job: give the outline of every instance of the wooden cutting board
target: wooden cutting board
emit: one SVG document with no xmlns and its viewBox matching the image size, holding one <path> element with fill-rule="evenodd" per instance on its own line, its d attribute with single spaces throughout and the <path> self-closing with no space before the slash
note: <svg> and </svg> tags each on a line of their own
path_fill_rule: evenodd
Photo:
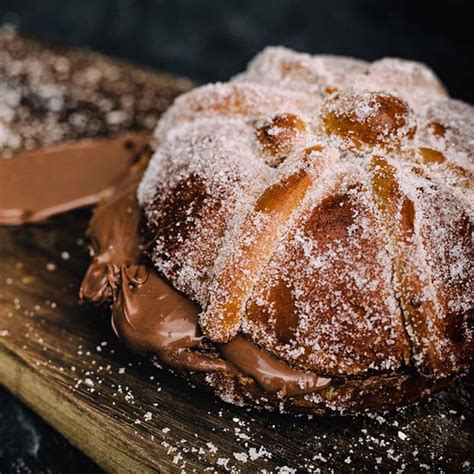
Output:
<svg viewBox="0 0 474 474">
<path fill-rule="evenodd" d="M 87 248 L 82 237 L 89 217 L 89 210 L 81 210 L 53 219 L 44 224 L 17 228 L 0 228 L 0 382 L 106 470 L 112 472 L 180 471 L 201 472 L 207 468 L 218 471 L 253 472 L 264 470 L 271 472 L 314 471 L 386 470 L 427 471 L 471 471 L 474 464 L 472 381 L 467 381 L 423 404 L 382 415 L 355 417 L 298 418 L 234 407 L 191 388 L 183 381 L 153 366 L 148 359 L 131 355 L 113 337 L 107 313 L 79 304 L 77 294 L 82 276 L 88 263 Z"/>
</svg>

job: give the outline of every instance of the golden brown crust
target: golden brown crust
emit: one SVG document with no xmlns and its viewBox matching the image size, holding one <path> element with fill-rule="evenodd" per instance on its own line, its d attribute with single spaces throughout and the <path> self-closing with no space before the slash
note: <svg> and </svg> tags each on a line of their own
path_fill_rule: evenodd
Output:
<svg viewBox="0 0 474 474">
<path fill-rule="evenodd" d="M 303 120 L 298 116 L 293 114 L 285 113 L 276 115 L 269 120 L 257 129 L 257 137 L 262 146 L 263 152 L 275 159 L 274 163 L 277 164 L 293 152 L 302 141 L 307 130 L 307 126 Z"/>
<path fill-rule="evenodd" d="M 228 240 L 229 251 L 216 262 L 216 277 L 210 288 L 207 306 L 200 319 L 200 323 L 205 335 L 215 342 L 226 342 L 237 334 L 244 316 L 250 293 L 258 282 L 259 277 L 268 260 L 274 252 L 286 230 L 287 224 L 303 202 L 311 186 L 321 172 L 330 162 L 322 150 L 318 157 L 313 156 L 311 166 L 305 166 L 308 158 L 296 157 L 296 163 L 303 163 L 302 167 L 289 160 L 280 168 L 281 172 L 271 184 L 258 195 L 242 222 Z"/>
<path fill-rule="evenodd" d="M 380 248 L 385 236 L 378 230 L 376 218 L 361 184 L 355 176 L 336 179 L 333 185 L 326 187 L 324 195 L 308 204 L 291 228 L 279 251 L 275 253 L 260 278 L 247 308 L 245 331 L 253 340 L 290 363 L 326 374 L 359 374 L 374 368 L 381 370 L 397 370 L 408 358 L 408 346 L 402 321 L 386 266 L 390 264 L 389 255 Z M 291 271 L 282 272 L 284 268 Z"/>
</svg>

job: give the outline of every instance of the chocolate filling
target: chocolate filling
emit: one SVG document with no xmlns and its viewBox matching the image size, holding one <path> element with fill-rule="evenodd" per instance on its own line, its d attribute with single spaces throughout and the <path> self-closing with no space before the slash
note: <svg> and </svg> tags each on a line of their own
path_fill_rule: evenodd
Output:
<svg viewBox="0 0 474 474">
<path fill-rule="evenodd" d="M 143 160 L 133 167 L 128 177 L 117 186 L 113 195 L 96 209 L 88 231 L 94 250 L 93 260 L 84 278 L 81 289 L 81 298 L 95 303 L 102 303 L 112 296 L 112 325 L 118 337 L 133 351 L 156 354 L 162 363 L 171 368 L 207 372 L 226 372 L 236 375 L 243 374 L 252 378 L 265 391 L 281 395 L 298 396 L 324 389 L 330 384 L 330 379 L 296 369 L 277 359 L 240 335 L 225 344 L 217 344 L 217 350 L 221 357 L 207 347 L 198 324 L 199 307 L 174 289 L 160 277 L 145 259 L 141 247 L 140 228 L 139 224 L 141 211 L 136 200 L 136 190 L 144 168 Z"/>
</svg>

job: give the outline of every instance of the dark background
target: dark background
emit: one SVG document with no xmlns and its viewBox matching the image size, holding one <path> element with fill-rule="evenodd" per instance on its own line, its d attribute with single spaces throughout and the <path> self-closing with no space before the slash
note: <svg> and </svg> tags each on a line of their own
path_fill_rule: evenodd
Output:
<svg viewBox="0 0 474 474">
<path fill-rule="evenodd" d="M 423 61 L 430 65 L 447 85 L 453 96 L 474 102 L 473 34 L 474 22 L 469 6 L 473 1 L 447 0 L 441 1 L 395 0 L 318 0 L 309 1 L 289 0 L 206 0 L 32 0 L 0 0 L 0 20 L 18 24 L 20 30 L 60 44 L 87 46 L 105 53 L 130 59 L 136 62 L 176 73 L 188 75 L 198 81 L 227 80 L 230 76 L 243 69 L 250 58 L 264 46 L 281 44 L 306 52 L 341 54 L 372 60 L 385 56 L 395 56 Z"/>
<path fill-rule="evenodd" d="M 474 26 L 471 1 L 339 0 L 310 1 L 286 0 L 265 1 L 171 0 L 0 0 L 0 22 L 14 25 L 20 32 L 39 37 L 57 44 L 83 46 L 115 56 L 129 59 L 137 63 L 188 76 L 199 82 L 224 80 L 243 69 L 248 60 L 264 46 L 281 44 L 306 52 L 341 54 L 372 60 L 385 56 L 396 56 L 422 61 L 432 67 L 448 88 L 452 96 L 474 103 Z M 0 388 L 0 472 L 94 472 L 98 469 L 18 401 Z"/>
</svg>

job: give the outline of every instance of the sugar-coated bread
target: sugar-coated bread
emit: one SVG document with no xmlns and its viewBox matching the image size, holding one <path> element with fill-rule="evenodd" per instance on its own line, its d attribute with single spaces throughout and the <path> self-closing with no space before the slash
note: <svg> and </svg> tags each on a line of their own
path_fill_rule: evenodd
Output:
<svg viewBox="0 0 474 474">
<path fill-rule="evenodd" d="M 214 343 L 224 343 L 241 334 L 291 366 L 340 379 L 340 385 L 297 401 L 296 406 L 318 409 L 381 406 L 379 391 L 393 397 L 386 406 L 411 401 L 435 389 L 469 369 L 473 359 L 473 298 L 472 193 L 474 110 L 470 105 L 451 99 L 432 71 L 422 64 L 396 59 L 384 59 L 370 64 L 349 58 L 300 54 L 284 48 L 267 48 L 252 61 L 246 71 L 227 83 L 206 85 L 180 96 L 161 119 L 155 132 L 156 150 L 137 193 L 154 242 L 149 253 L 158 272 L 202 308 L 199 321 L 203 334 Z M 225 399 L 249 403 L 263 395 L 254 397 L 238 384 L 216 375 L 198 376 Z"/>
</svg>

